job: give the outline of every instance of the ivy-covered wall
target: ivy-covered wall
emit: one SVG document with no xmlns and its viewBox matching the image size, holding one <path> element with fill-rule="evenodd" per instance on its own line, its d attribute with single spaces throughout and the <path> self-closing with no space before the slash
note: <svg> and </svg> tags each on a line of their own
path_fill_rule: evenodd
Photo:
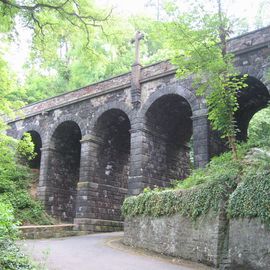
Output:
<svg viewBox="0 0 270 270">
<path fill-rule="evenodd" d="M 174 188 L 162 190 L 158 189 L 148 190 L 135 197 L 130 197 L 125 200 L 122 211 L 126 218 L 125 225 L 125 242 L 132 245 L 183 258 L 212 265 L 220 269 L 255 270 L 263 270 L 270 269 L 270 231 L 269 227 L 270 221 L 270 159 L 267 150 L 261 150 L 248 144 L 239 147 L 239 160 L 233 160 L 230 152 L 212 160 L 206 169 L 196 171 L 186 180 L 177 182 Z"/>
</svg>

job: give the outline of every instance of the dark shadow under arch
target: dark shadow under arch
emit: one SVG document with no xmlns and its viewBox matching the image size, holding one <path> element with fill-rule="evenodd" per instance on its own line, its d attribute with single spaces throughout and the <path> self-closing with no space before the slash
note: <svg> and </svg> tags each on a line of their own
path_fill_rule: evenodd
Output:
<svg viewBox="0 0 270 270">
<path fill-rule="evenodd" d="M 159 186 L 168 185 L 172 180 L 185 178 L 190 173 L 190 159 L 189 155 L 190 151 L 190 147 L 189 143 L 192 135 L 192 112 L 191 107 L 185 98 L 175 94 L 169 94 L 161 97 L 154 101 L 146 113 L 145 118 L 145 123 L 147 131 L 147 155 L 148 161 L 145 170 L 148 177 L 149 181 L 154 181 Z"/>
<path fill-rule="evenodd" d="M 129 118 L 121 109 L 110 109 L 102 114 L 97 120 L 93 132 L 98 139 L 99 142 L 96 151 L 96 158 L 94 175 L 93 180 L 94 182 L 98 183 L 98 195 L 95 199 L 95 203 L 100 205 L 99 210 L 97 214 L 98 218 L 110 220 L 122 220 L 120 208 L 127 193 L 127 185 L 129 172 L 130 150 L 130 129 L 131 127 Z"/>
<path fill-rule="evenodd" d="M 79 180 L 81 146 L 80 141 L 82 137 L 81 131 L 78 125 L 72 121 L 65 121 L 56 128 L 52 136 L 50 144 L 51 151 L 48 170 L 48 184 L 53 190 L 52 195 L 49 199 L 50 208 L 49 210 L 52 215 L 64 221 L 72 222 L 75 215 L 75 207 L 77 191 L 77 184 Z"/>
</svg>

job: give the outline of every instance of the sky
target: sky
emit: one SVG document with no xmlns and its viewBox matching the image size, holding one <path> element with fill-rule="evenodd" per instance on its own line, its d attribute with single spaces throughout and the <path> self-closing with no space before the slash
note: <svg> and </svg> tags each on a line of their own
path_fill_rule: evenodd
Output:
<svg viewBox="0 0 270 270">
<path fill-rule="evenodd" d="M 138 14 L 142 14 L 146 15 L 155 16 L 154 9 L 144 7 L 149 0 L 96 0 L 96 3 L 101 7 L 114 7 L 114 13 L 122 16 L 126 16 Z M 11 68 L 20 76 L 23 77 L 22 71 L 22 67 L 26 60 L 29 52 L 27 49 L 30 37 L 30 33 L 26 29 L 21 29 L 21 34 L 17 43 L 14 43 L 9 50 L 6 58 L 10 64 Z M 248 18 L 249 23 L 251 26 L 254 22 L 257 11 L 261 0 L 224 0 L 225 8 L 229 14 L 242 18 Z M 180 3 L 183 8 L 189 0 L 174 0 L 174 2 Z M 203 2 L 204 4 L 216 2 L 215 0 L 204 0 Z M 158 0 L 152 0 L 155 4 Z M 268 6 L 270 9 L 270 4 Z"/>
</svg>

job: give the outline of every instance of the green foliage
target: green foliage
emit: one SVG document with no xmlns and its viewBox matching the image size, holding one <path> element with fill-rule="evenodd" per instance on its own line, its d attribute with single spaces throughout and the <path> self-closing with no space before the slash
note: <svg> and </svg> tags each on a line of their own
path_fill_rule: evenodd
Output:
<svg viewBox="0 0 270 270">
<path fill-rule="evenodd" d="M 188 178 L 185 181 L 175 184 L 175 188 L 161 191 L 157 189 L 151 191 L 148 189 L 143 193 L 135 197 L 130 197 L 125 200 L 122 208 L 122 212 L 125 217 L 132 217 L 142 215 L 156 217 L 166 215 L 171 215 L 177 213 L 181 215 L 190 217 L 194 220 L 202 215 L 206 215 L 211 210 L 218 213 L 220 201 L 224 199 L 230 191 L 235 188 L 241 166 L 239 162 L 235 161 L 231 158 L 231 153 L 226 153 L 221 156 L 213 159 L 206 170 L 200 170 L 196 171 Z"/>
<path fill-rule="evenodd" d="M 14 214 L 17 221 L 24 224 L 52 224 L 52 219 L 46 214 L 42 204 L 38 201 L 32 198 L 28 192 L 32 178 L 33 177 L 28 168 L 22 165 L 16 163 L 14 156 L 11 156 L 7 163 L 6 161 L 5 166 L 0 166 L 4 170 L 0 170 L 0 200 L 5 201 L 10 203 L 14 209 Z"/>
<path fill-rule="evenodd" d="M 252 166 L 247 166 L 244 171 L 242 178 L 243 180 L 238 186 L 236 190 L 232 193 L 230 197 L 228 209 L 228 213 L 230 218 L 258 218 L 264 223 L 270 224 L 270 165 L 270 160 L 269 156 L 265 155 L 265 156 L 262 155 L 256 160 Z"/>
<path fill-rule="evenodd" d="M 8 203 L 4 203 L 3 201 L 0 201 L 0 241 L 3 240 L 10 238 L 15 238 L 17 234 L 17 229 L 15 219 L 13 214 L 13 210 L 12 206 Z"/>
<path fill-rule="evenodd" d="M 15 220 L 24 223 L 30 223 L 47 224 L 52 222 L 44 213 L 44 211 L 39 202 L 34 200 L 28 195 L 27 190 L 29 188 L 32 176 L 28 168 L 20 164 L 19 160 L 33 158 L 34 154 L 34 147 L 29 134 L 25 135 L 22 141 L 18 141 L 6 135 L 6 129 L 7 127 L 4 121 L 4 117 L 12 117 L 12 109 L 17 108 L 17 104 L 10 101 L 11 90 L 9 89 L 11 86 L 8 82 L 10 78 L 8 73 L 3 72 L 3 76 L 0 76 L 0 88 L 1 86 L 1 81 L 3 82 L 1 90 L 3 94 L 0 98 L 1 103 L 0 108 L 0 200 L 12 205 L 14 209 Z M 1 68 L 5 69 L 5 62 L 2 66 L 0 60 L 0 72 Z"/>
<path fill-rule="evenodd" d="M 226 49 L 228 36 L 230 32 L 230 22 L 221 10 L 215 13 L 206 13 L 200 8 L 195 8 L 192 13 L 183 14 L 175 12 L 175 17 L 173 21 L 161 25 L 161 31 L 166 37 L 167 43 L 172 52 L 172 63 L 177 66 L 177 76 L 181 78 L 192 78 L 197 95 L 205 96 L 208 108 L 208 117 L 211 122 L 213 129 L 218 130 L 222 136 L 227 138 L 236 158 L 235 140 L 236 132 L 236 125 L 234 117 L 234 113 L 238 108 L 237 95 L 237 91 L 246 87 L 245 80 L 247 76 L 242 76 L 235 70 L 234 64 L 233 55 L 229 54 Z"/>
<path fill-rule="evenodd" d="M 18 142 L 17 147 L 17 153 L 21 162 L 22 163 L 26 164 L 27 160 L 32 160 L 37 154 L 33 151 L 35 150 L 35 146 L 33 142 L 32 143 L 32 138 L 30 134 L 31 133 L 24 133 L 23 138 Z"/>
<path fill-rule="evenodd" d="M 132 64 L 135 58 L 134 53 L 134 46 L 130 42 L 133 37 L 136 30 L 139 29 L 145 34 L 145 38 L 141 43 L 141 63 L 145 65 L 168 58 L 168 51 L 159 33 L 155 22 L 149 18 L 136 16 L 124 21 L 121 17 L 110 16 L 110 24 L 104 25 L 103 30 L 99 29 L 95 29 L 93 33 L 94 38 L 86 49 L 84 45 L 84 37 L 78 32 L 61 32 L 61 42 L 55 42 L 59 33 L 54 33 L 55 37 L 49 35 L 53 42 L 50 46 L 47 44 L 46 51 L 40 50 L 32 52 L 32 57 L 25 68 L 26 72 L 26 79 L 21 92 L 18 98 L 28 103 L 33 102 L 79 88 L 92 83 L 129 71 Z"/>
<path fill-rule="evenodd" d="M 219 209 L 219 203 L 226 195 L 229 189 L 235 188 L 235 182 L 230 179 L 226 181 L 222 180 L 212 181 L 199 186 L 184 190 L 166 190 L 158 192 L 156 191 L 152 191 L 138 195 L 137 197 L 130 197 L 125 200 L 122 209 L 122 213 L 125 217 L 146 216 L 150 216 L 157 217 L 166 215 L 168 216 L 177 213 L 181 215 L 189 217 L 194 220 L 203 215 L 206 215 L 210 210 L 217 213 Z"/>
<path fill-rule="evenodd" d="M 270 201 L 270 172 L 268 171 L 254 172 L 254 171 L 246 175 L 245 181 L 241 183 L 236 191 L 232 194 L 230 202 L 229 211 L 230 216 L 236 218 L 240 217 L 242 218 L 246 217 L 251 218 L 258 217 L 264 222 L 270 223 L 270 207 L 269 209 Z"/>
<path fill-rule="evenodd" d="M 25 256 L 15 244 L 14 241 L 10 240 L 11 239 L 1 240 L 0 238 L 0 269 L 3 270 L 32 270 L 36 269 L 33 265 L 29 258 Z"/>
<path fill-rule="evenodd" d="M 18 190 L 18 185 L 15 185 L 15 189 L 11 191 L 6 191 L 0 195 L 0 199 L 8 201 L 13 206 L 14 210 L 14 215 L 16 218 L 16 220 L 25 225 L 32 224 L 48 225 L 54 223 L 51 217 L 47 215 L 41 202 L 33 199 L 25 187 Z"/>
<path fill-rule="evenodd" d="M 193 172 L 192 175 L 183 181 L 174 182 L 174 189 L 156 190 L 145 189 L 145 192 L 137 196 L 127 198 L 124 202 L 122 212 L 125 217 L 147 216 L 158 217 L 164 215 L 169 216 L 177 213 L 181 215 L 189 217 L 194 220 L 201 216 L 205 216 L 211 209 L 211 213 L 218 213 L 219 205 L 222 200 L 227 201 L 226 208 L 229 218 L 258 218 L 265 223 L 270 224 L 270 161 L 269 152 L 261 152 L 255 156 L 246 155 L 252 150 L 253 145 L 249 143 L 238 146 L 239 156 L 239 160 L 235 161 L 232 157 L 232 153 L 229 152 L 213 159 L 205 169 L 200 169 Z"/>
<path fill-rule="evenodd" d="M 248 133 L 249 142 L 255 146 L 265 147 L 266 146 L 270 146 L 270 121 L 269 117 L 270 113 L 270 107 L 267 107 L 254 115 L 249 124 Z"/>
<path fill-rule="evenodd" d="M 35 201 L 28 195 L 27 190 L 29 183 L 30 175 L 28 169 L 18 163 L 17 149 L 21 157 L 32 158 L 34 149 L 33 144 L 28 135 L 19 144 L 18 141 L 6 135 L 6 131 L 7 127 L 4 121 L 7 117 L 12 117 L 14 108 L 15 110 L 22 103 L 14 101 L 16 89 L 12 74 L 9 73 L 7 65 L 0 55 L 0 107 L 0 269 L 7 270 L 25 270 L 34 269 L 28 258 L 23 255 L 16 246 L 14 242 L 18 232 L 16 226 L 20 223 L 17 221 L 34 223 L 38 222 L 42 223 L 50 219 L 41 216 L 45 212 L 37 201 Z M 3 27 L 0 23 L 0 31 L 3 31 Z M 2 7 L 0 4 L 0 14 Z M 3 17 L 0 20 L 3 21 Z"/>
<path fill-rule="evenodd" d="M 8 203 L 4 203 L 4 201 L 0 199 L 0 270 L 27 270 L 34 269 L 28 258 L 15 246 L 14 240 L 18 236 L 17 223 L 13 214 L 13 210 L 12 206 Z"/>
</svg>

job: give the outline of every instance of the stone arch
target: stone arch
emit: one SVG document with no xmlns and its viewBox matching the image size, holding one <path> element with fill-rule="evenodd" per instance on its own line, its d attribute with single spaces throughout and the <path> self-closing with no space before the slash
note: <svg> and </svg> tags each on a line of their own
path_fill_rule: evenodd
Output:
<svg viewBox="0 0 270 270">
<path fill-rule="evenodd" d="M 95 111 L 93 112 L 93 116 L 91 121 L 89 127 L 90 132 L 92 132 L 97 122 L 101 115 L 105 113 L 107 111 L 114 109 L 123 111 L 127 116 L 131 124 L 132 125 L 134 121 L 134 113 L 131 107 L 124 103 L 115 101 L 108 104 L 104 105 L 100 107 Z"/>
<path fill-rule="evenodd" d="M 241 67 L 237 67 L 238 71 L 239 71 L 240 75 L 248 74 L 248 76 L 256 79 L 262 83 L 267 88 L 269 93 L 270 93 L 270 84 L 269 79 L 266 78 L 266 69 L 262 67 L 258 68 L 259 67 L 249 66 L 239 66 Z"/>
<path fill-rule="evenodd" d="M 47 174 L 47 184 L 52 193 L 48 203 L 48 209 L 51 214 L 63 221 L 72 222 L 75 217 L 75 207 L 77 192 L 77 184 L 79 180 L 81 145 L 80 141 L 82 137 L 82 132 L 80 127 L 77 122 L 74 121 L 69 118 L 64 118 L 70 120 L 63 121 L 54 129 L 49 143 L 50 147 L 45 151 L 49 151 Z"/>
<path fill-rule="evenodd" d="M 247 132 L 249 123 L 253 116 L 259 111 L 267 106 L 270 99 L 270 95 L 269 90 L 263 82 L 256 77 L 249 75 L 246 81 L 248 85 L 246 88 L 239 91 L 238 95 L 238 99 L 239 107 L 235 114 L 236 123 L 239 131 L 237 135 L 237 139 L 241 141 L 246 141 L 248 136 Z"/>
<path fill-rule="evenodd" d="M 206 110 L 206 106 L 198 100 L 201 100 L 190 90 L 184 87 L 178 83 L 176 83 L 168 86 L 164 86 L 150 95 L 146 101 L 145 101 L 138 114 L 140 121 L 143 119 L 147 111 L 154 102 L 158 99 L 165 95 L 172 94 L 174 94 L 180 96 L 186 100 L 189 104 L 191 108 L 193 116 L 194 115 L 196 115 L 198 111 L 202 110 Z"/>
<path fill-rule="evenodd" d="M 45 137 L 45 133 L 44 129 L 39 126 L 38 126 L 34 124 L 27 124 L 23 129 L 19 131 L 17 135 L 17 139 L 21 139 L 23 136 L 23 134 L 29 131 L 34 131 L 38 133 L 41 138 L 42 143 L 44 143 L 46 139 Z"/>
<path fill-rule="evenodd" d="M 69 121 L 76 123 L 80 129 L 82 136 L 83 136 L 87 133 L 86 126 L 86 125 L 81 118 L 75 115 L 65 115 L 61 117 L 60 117 L 58 121 L 55 123 L 53 125 L 49 130 L 48 134 L 47 135 L 46 140 L 44 144 L 46 143 L 48 146 L 50 142 L 52 137 L 55 132 L 56 129 L 63 123 Z"/>
<path fill-rule="evenodd" d="M 128 114 L 130 110 L 122 110 L 123 107 L 107 106 L 106 109 L 100 110 L 94 119 L 96 120 L 92 128 L 92 133 L 96 143 L 95 153 L 92 153 L 92 158 L 91 163 L 94 168 L 92 180 L 96 185 L 96 196 L 92 200 L 100 205 L 97 209 L 96 218 L 101 219 L 118 221 L 122 221 L 121 212 L 121 206 L 127 193 L 127 185 L 129 173 L 130 151 L 130 131 L 131 125 Z"/>
<path fill-rule="evenodd" d="M 184 179 L 190 172 L 190 140 L 193 132 L 192 129 L 192 110 L 190 104 L 183 96 L 179 95 L 179 91 L 171 91 L 164 93 L 163 91 L 159 95 L 155 95 L 154 101 L 151 100 L 151 105 L 145 107 L 146 111 L 144 114 L 144 123 L 146 139 L 146 146 L 145 150 L 147 158 L 147 162 L 144 167 L 147 178 L 154 182 L 159 186 L 165 186 L 175 179 Z"/>
<path fill-rule="evenodd" d="M 34 144 L 34 148 L 35 156 L 33 159 L 27 161 L 28 164 L 31 169 L 39 170 L 40 169 L 41 161 L 41 156 L 42 142 L 41 134 L 35 130 L 31 129 L 25 131 L 20 138 L 21 139 L 23 138 L 25 133 L 29 133 Z"/>
</svg>

